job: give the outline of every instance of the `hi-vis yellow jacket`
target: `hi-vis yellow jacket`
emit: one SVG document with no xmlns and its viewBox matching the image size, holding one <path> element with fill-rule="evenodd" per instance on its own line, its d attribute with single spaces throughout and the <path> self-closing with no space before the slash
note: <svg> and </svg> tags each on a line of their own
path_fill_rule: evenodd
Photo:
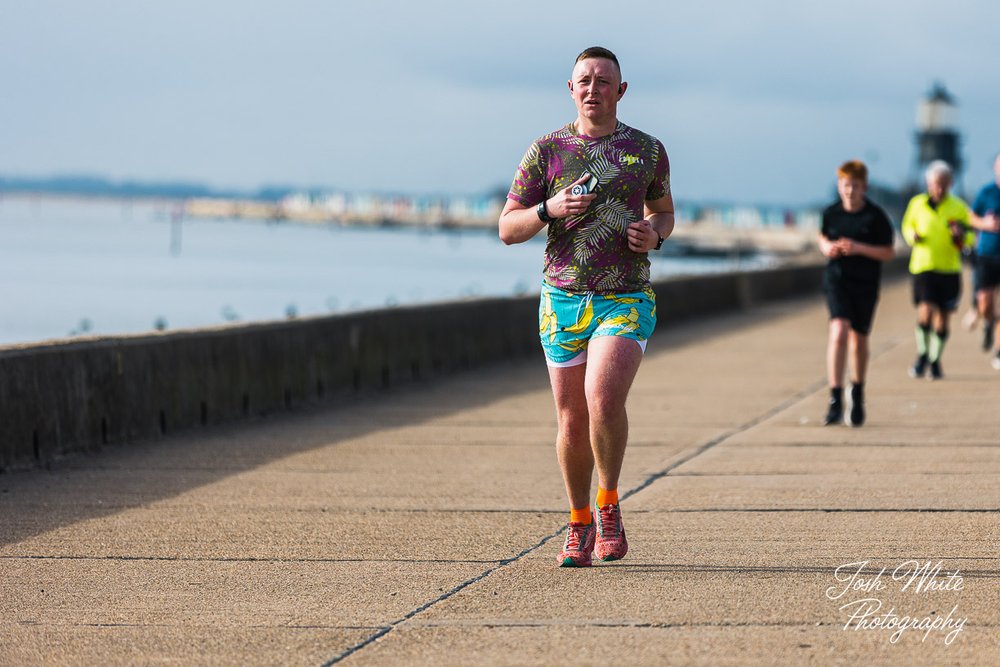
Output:
<svg viewBox="0 0 1000 667">
<path fill-rule="evenodd" d="M 935 209 L 930 206 L 928 194 L 924 193 L 911 198 L 902 219 L 901 229 L 904 240 L 912 249 L 909 265 L 909 273 L 916 274 L 931 271 L 945 273 L 961 273 L 961 246 L 956 243 L 956 235 L 962 245 L 970 245 L 976 240 L 971 226 L 968 206 L 962 199 L 950 194 L 941 201 Z"/>
</svg>

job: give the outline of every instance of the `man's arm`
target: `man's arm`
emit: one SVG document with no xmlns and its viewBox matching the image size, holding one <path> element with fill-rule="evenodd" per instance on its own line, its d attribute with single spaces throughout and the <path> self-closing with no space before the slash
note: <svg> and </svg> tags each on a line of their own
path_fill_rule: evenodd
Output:
<svg viewBox="0 0 1000 667">
<path fill-rule="evenodd" d="M 970 223 L 972 227 L 981 231 L 985 231 L 995 233 L 1000 232 L 1000 217 L 993 213 L 982 216 L 977 215 L 974 211 L 970 211 Z"/>
<path fill-rule="evenodd" d="M 901 231 L 904 241 L 911 247 L 923 241 L 923 239 L 916 231 L 915 213 L 913 212 L 914 204 L 914 200 L 911 200 L 906 209 L 903 215 L 901 223 Z"/>
<path fill-rule="evenodd" d="M 508 199 L 499 217 L 499 237 L 507 245 L 524 242 L 532 238 L 548 224 L 540 219 L 535 206 L 526 206 L 518 202 Z M 570 195 L 573 186 L 584 183 L 591 177 L 586 173 L 554 196 L 546 200 L 546 208 L 550 216 L 558 219 L 585 212 L 597 194 Z"/>
<path fill-rule="evenodd" d="M 527 207 L 508 198 L 499 219 L 499 235 L 504 244 L 509 245 L 524 242 L 532 238 L 541 230 L 546 227 L 546 223 L 539 218 L 534 207 Z"/>
<path fill-rule="evenodd" d="M 660 237 L 665 239 L 669 237 L 674 229 L 675 219 L 672 196 L 669 192 L 664 196 L 658 199 L 644 202 L 644 219 L 631 223 L 627 231 L 629 248 L 635 252 L 647 252 L 655 248 Z"/>
<path fill-rule="evenodd" d="M 1000 232 L 1000 217 L 994 209 L 996 208 L 995 202 L 990 192 L 991 188 L 988 186 L 980 190 L 973 202 L 972 206 L 968 208 L 970 225 L 977 230 L 995 233 Z"/>
</svg>

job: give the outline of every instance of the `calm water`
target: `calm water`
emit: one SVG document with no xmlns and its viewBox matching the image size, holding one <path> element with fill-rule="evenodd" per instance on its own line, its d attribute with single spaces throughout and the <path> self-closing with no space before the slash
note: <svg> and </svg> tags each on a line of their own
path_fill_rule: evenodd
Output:
<svg viewBox="0 0 1000 667">
<path fill-rule="evenodd" d="M 21 198 L 0 197 L 0 345 L 74 336 L 147 332 L 160 323 L 171 329 L 286 318 L 289 312 L 307 316 L 483 296 L 503 296 L 537 291 L 544 245 L 539 241 L 505 247 L 492 231 L 445 232 L 402 229 L 368 229 L 244 220 L 185 220 L 179 226 L 171 222 L 171 205 L 163 204 Z M 657 257 L 653 265 L 654 277 L 729 270 L 733 266 L 725 260 Z M 767 265 L 770 259 L 743 259 L 741 268 Z"/>
</svg>

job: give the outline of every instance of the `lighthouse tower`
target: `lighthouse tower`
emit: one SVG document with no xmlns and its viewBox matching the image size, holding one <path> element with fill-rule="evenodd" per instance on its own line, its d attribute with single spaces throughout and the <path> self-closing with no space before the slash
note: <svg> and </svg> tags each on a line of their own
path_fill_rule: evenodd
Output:
<svg viewBox="0 0 1000 667">
<path fill-rule="evenodd" d="M 959 152 L 960 136 L 957 129 L 957 104 L 941 83 L 935 82 L 930 92 L 918 105 L 915 136 L 917 147 L 917 156 L 916 167 L 918 171 L 918 182 L 922 182 L 922 175 L 928 164 L 935 160 L 945 160 L 952 168 L 955 175 L 955 186 L 958 186 L 963 165 Z"/>
</svg>

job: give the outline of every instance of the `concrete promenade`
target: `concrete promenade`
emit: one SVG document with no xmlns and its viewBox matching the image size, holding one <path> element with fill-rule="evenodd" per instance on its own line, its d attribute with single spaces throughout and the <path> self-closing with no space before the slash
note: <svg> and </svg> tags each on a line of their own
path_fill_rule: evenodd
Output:
<svg viewBox="0 0 1000 667">
<path fill-rule="evenodd" d="M 553 447 L 554 415 L 542 360 L 479 370 L 329 409 L 304 411 L 64 459 L 49 469 L 0 475 L 0 665 L 272 664 L 313 665 L 783 664 L 994 665 L 1000 661 L 1000 373 L 991 369 L 976 336 L 956 327 L 944 355 L 945 380 L 934 382 L 906 377 L 914 352 L 908 282 L 886 284 L 874 327 L 868 422 L 863 428 L 823 427 L 826 314 L 819 296 L 663 329 L 654 336 L 630 399 L 631 438 L 621 488 L 631 550 L 625 560 L 578 571 L 554 567 L 567 512 Z M 864 613 L 867 598 L 882 604 L 866 621 L 912 620 L 941 627 L 905 630 L 893 643 L 894 629 L 845 627 L 852 613 Z M 913 570 L 928 563 L 942 567 L 938 573 Z"/>
</svg>

